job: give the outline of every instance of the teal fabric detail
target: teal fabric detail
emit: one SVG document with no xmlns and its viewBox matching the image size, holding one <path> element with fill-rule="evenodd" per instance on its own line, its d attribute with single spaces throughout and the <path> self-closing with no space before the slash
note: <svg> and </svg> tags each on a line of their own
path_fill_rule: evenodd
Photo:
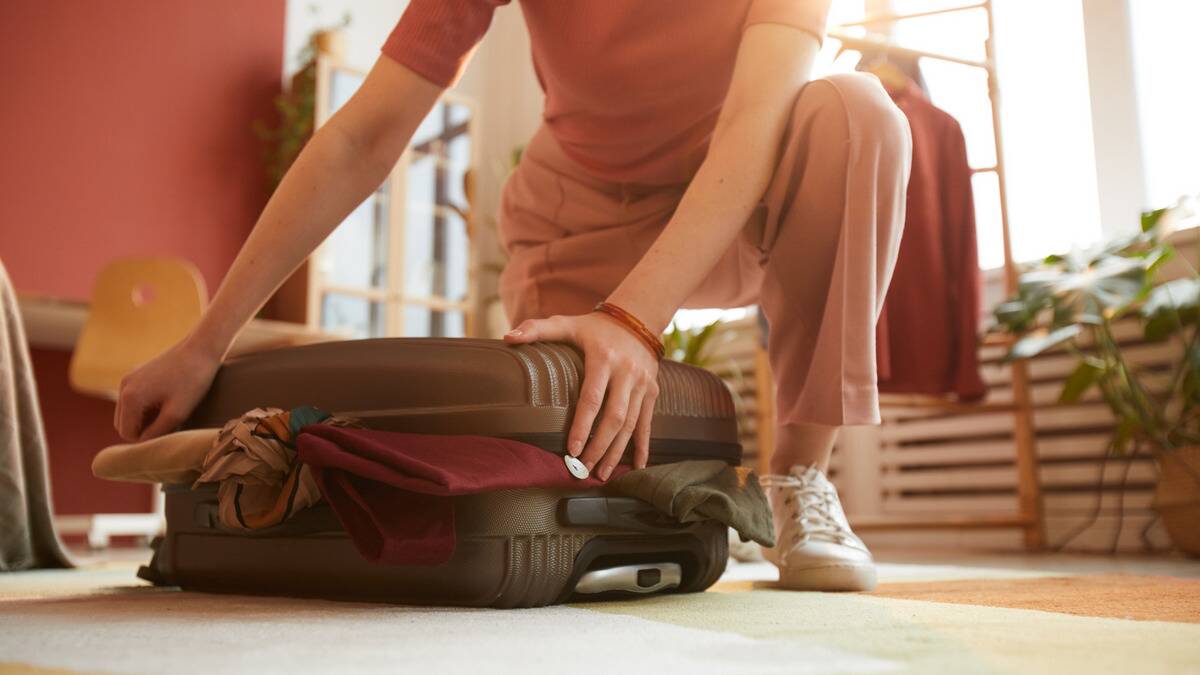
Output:
<svg viewBox="0 0 1200 675">
<path fill-rule="evenodd" d="M 299 433 L 301 428 L 307 425 L 319 423 L 330 417 L 331 415 L 317 408 L 310 406 L 302 406 L 292 409 L 289 413 L 289 429 L 291 437 L 295 439 Z"/>
</svg>

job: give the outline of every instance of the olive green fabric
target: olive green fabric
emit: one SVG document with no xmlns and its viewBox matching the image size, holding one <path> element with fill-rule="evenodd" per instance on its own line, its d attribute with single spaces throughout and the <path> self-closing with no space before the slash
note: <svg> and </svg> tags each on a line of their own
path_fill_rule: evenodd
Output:
<svg viewBox="0 0 1200 675">
<path fill-rule="evenodd" d="M 754 472 L 744 467 L 732 467 L 720 460 L 692 460 L 648 467 L 644 469 L 631 471 L 609 481 L 609 488 L 624 495 L 640 498 L 683 523 L 709 519 L 720 521 L 734 529 L 744 538 L 769 547 L 775 544 L 774 528 L 769 504 Z"/>
</svg>

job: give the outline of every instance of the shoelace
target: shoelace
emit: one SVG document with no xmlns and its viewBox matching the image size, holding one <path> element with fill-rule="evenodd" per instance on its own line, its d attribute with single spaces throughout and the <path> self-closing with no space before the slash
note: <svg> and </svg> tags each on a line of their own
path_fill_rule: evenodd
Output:
<svg viewBox="0 0 1200 675">
<path fill-rule="evenodd" d="M 792 507 L 790 517 L 797 526 L 799 531 L 793 533 L 793 545 L 801 545 L 810 538 L 820 538 L 837 543 L 858 543 L 857 537 L 842 523 L 837 514 L 838 503 L 835 489 L 827 483 L 815 481 L 804 481 L 793 475 L 768 475 L 761 478 L 762 487 L 769 489 L 773 488 L 791 490 L 792 494 L 785 498 L 784 504 Z"/>
</svg>

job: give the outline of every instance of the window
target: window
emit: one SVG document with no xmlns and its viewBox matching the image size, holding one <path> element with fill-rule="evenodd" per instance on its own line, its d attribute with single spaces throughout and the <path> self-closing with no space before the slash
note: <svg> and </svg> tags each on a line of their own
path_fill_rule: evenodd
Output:
<svg viewBox="0 0 1200 675">
<path fill-rule="evenodd" d="M 389 336 L 434 336 L 461 337 L 467 333 L 470 244 L 468 235 L 469 217 L 465 181 L 473 162 L 473 109 L 465 100 L 445 94 L 418 128 L 410 145 L 387 180 L 345 219 L 313 256 L 313 270 L 309 282 L 310 315 L 322 329 L 362 338 Z M 324 61 L 319 64 L 318 124 L 349 100 L 365 78 L 363 73 Z"/>
<path fill-rule="evenodd" d="M 1195 40 L 1196 25 L 1200 25 L 1200 3 L 1163 0 L 1140 0 L 1128 3 L 1132 25 L 1135 75 L 1139 107 L 1140 134 L 1142 142 L 1147 207 L 1171 206 L 1180 196 L 1200 194 L 1200 127 L 1197 122 L 1200 109 L 1200 88 L 1195 85 L 1195 75 L 1200 68 L 1200 53 L 1191 46 Z"/>
<path fill-rule="evenodd" d="M 999 87 L 1010 227 L 1015 258 L 1022 261 L 1094 242 L 1101 236 L 1081 8 L 1078 0 L 994 0 L 994 13 Z M 933 103 L 955 117 L 963 127 L 971 166 L 979 171 L 974 178 L 980 265 L 985 268 L 999 267 L 1003 261 L 998 179 L 992 169 L 996 165 L 987 77 L 982 69 L 925 57 L 919 63 Z M 986 11 L 977 9 L 910 19 L 893 24 L 887 39 L 900 46 L 981 63 L 985 59 L 984 40 L 987 35 Z M 909 14 L 971 4 L 960 0 L 891 0 L 891 10 L 898 14 Z M 841 44 L 831 39 L 823 53 L 825 67 L 832 72 L 852 70 L 858 62 L 857 53 L 838 53 Z M 835 20 L 843 23 L 862 19 L 863 1 L 835 2 Z M 864 28 L 846 29 L 851 35 L 865 35 Z"/>
</svg>

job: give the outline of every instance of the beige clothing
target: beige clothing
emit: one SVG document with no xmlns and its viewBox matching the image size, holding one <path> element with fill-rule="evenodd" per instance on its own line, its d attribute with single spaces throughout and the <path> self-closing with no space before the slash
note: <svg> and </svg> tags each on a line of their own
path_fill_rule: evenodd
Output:
<svg viewBox="0 0 1200 675">
<path fill-rule="evenodd" d="M 835 426 L 878 422 L 875 327 L 896 258 L 903 225 L 912 142 L 907 122 L 875 77 L 856 73 L 835 75 L 809 83 L 797 97 L 775 174 L 752 221 L 683 306 L 688 307 L 735 307 L 759 303 L 770 324 L 769 353 L 777 388 L 779 422 L 809 422 Z M 595 177 L 565 154 L 545 127 L 536 134 L 506 186 L 501 209 L 501 238 L 511 259 L 500 281 L 500 292 L 511 321 L 587 312 L 612 291 L 649 248 L 676 208 L 688 184 L 660 186 L 615 182 Z"/>
<path fill-rule="evenodd" d="M 101 450 L 93 459 L 92 470 L 96 477 L 107 480 L 159 484 L 189 484 L 195 482 L 200 475 L 204 460 L 218 434 L 217 429 L 197 429 L 172 433 L 142 442 L 114 445 Z"/>
</svg>

